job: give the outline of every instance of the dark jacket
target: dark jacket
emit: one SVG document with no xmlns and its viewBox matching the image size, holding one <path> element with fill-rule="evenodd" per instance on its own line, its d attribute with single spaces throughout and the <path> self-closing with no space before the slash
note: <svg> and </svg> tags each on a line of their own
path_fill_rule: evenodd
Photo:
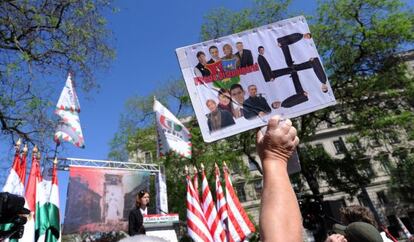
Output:
<svg viewBox="0 0 414 242">
<path fill-rule="evenodd" d="M 271 111 L 270 107 L 267 102 L 265 98 L 260 95 L 253 97 L 250 96 L 248 99 L 247 98 L 243 104 L 244 112 L 244 116 L 247 120 L 248 119 L 254 118 L 258 116 L 259 112 L 270 113 Z"/>
<path fill-rule="evenodd" d="M 243 49 L 243 53 L 241 57 L 239 52 L 236 53 L 236 56 L 238 56 L 240 60 L 240 67 L 244 67 L 253 65 L 253 58 L 252 53 L 251 51 L 247 49 Z"/>
<path fill-rule="evenodd" d="M 218 130 L 235 124 L 235 122 L 232 115 L 229 111 L 221 109 L 216 110 L 218 111 L 221 118 L 221 123 L 218 124 L 218 127 L 214 127 L 214 125 L 211 117 L 212 115 L 210 112 L 207 116 L 208 120 L 207 121 L 210 132 Z"/>
<path fill-rule="evenodd" d="M 258 58 L 258 63 L 259 65 L 264 78 L 265 82 L 269 82 L 272 78 L 275 78 L 275 76 L 271 69 L 271 68 L 265 57 L 261 55 L 259 55 Z"/>
<path fill-rule="evenodd" d="M 210 71 L 206 68 L 205 67 L 205 66 L 200 63 L 199 62 L 196 66 L 196 67 L 201 73 L 203 77 L 209 76 L 210 75 Z"/>
<path fill-rule="evenodd" d="M 146 233 L 145 229 L 143 225 L 143 215 L 142 215 L 139 207 L 137 207 L 132 210 L 131 210 L 129 214 L 128 233 L 131 236 L 139 234 L 144 234 Z"/>
</svg>

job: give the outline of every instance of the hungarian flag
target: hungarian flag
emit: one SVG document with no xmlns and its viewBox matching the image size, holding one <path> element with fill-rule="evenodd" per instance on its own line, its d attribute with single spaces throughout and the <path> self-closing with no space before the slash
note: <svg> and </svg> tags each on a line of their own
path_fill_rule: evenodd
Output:
<svg viewBox="0 0 414 242">
<path fill-rule="evenodd" d="M 59 204 L 59 196 L 57 174 L 56 164 L 54 164 L 53 169 L 52 181 L 48 181 L 44 180 L 42 182 L 38 183 L 36 201 L 36 236 L 37 242 L 51 242 L 60 241 L 61 233 L 60 227 Z"/>
<path fill-rule="evenodd" d="M 35 217 L 36 215 L 35 231 L 35 235 L 36 242 L 45 242 L 47 237 L 47 233 L 49 232 L 49 216 L 48 212 L 49 202 L 51 187 L 51 181 L 43 179 L 37 183 L 36 190 L 36 210 Z"/>
<path fill-rule="evenodd" d="M 25 147 L 22 157 L 20 155 L 20 141 L 17 142 L 13 165 L 9 175 L 3 188 L 3 192 L 7 192 L 24 197 L 24 189 L 26 162 L 27 151 L 27 147 Z M 28 241 L 26 242 L 34 241 L 34 221 L 32 216 L 29 216 L 27 223 L 24 226 L 24 234 L 20 241 Z M 29 208 L 28 204 L 25 198 L 25 208 Z M 7 230 L 8 225 L 6 225 L 1 229 Z"/>
<path fill-rule="evenodd" d="M 20 170 L 21 164 L 20 147 L 19 140 L 17 146 L 16 144 L 16 149 L 13 164 L 9 175 L 3 188 L 3 192 L 8 192 L 15 195 L 24 196 L 24 181 L 20 178 L 19 174 L 21 174 L 21 168 Z"/>
<path fill-rule="evenodd" d="M 236 241 L 236 242 L 245 240 L 251 233 L 255 232 L 255 228 L 241 204 L 232 185 L 228 170 L 226 166 L 224 166 L 224 172 L 226 196 L 227 205 L 228 221 L 229 240 L 232 241 Z"/>
<path fill-rule="evenodd" d="M 191 136 L 188 130 L 168 109 L 164 107 L 161 103 L 154 99 L 154 112 L 156 113 L 157 139 L 158 140 L 157 144 L 158 152 L 159 156 L 163 156 L 167 154 L 172 151 L 178 154 L 183 157 L 191 158 Z"/>
<path fill-rule="evenodd" d="M 37 185 L 41 180 L 41 172 L 40 165 L 38 159 L 38 151 L 36 145 L 33 149 L 32 156 L 32 161 L 31 168 L 25 194 L 27 203 L 28 204 L 28 208 L 31 212 L 30 218 L 26 224 L 26 227 L 29 223 L 30 225 L 30 229 L 32 230 L 31 235 L 31 241 L 35 241 L 35 218 L 36 206 L 35 208 L 36 200 L 36 195 Z M 22 236 L 26 237 L 26 233 Z"/>
<path fill-rule="evenodd" d="M 80 107 L 77 95 L 75 90 L 74 85 L 71 74 L 69 73 L 65 86 L 62 91 L 59 99 L 57 104 L 55 113 L 60 117 L 59 123 L 55 133 L 54 138 L 55 142 L 59 144 L 64 141 L 71 142 L 76 146 L 81 148 L 85 148 L 84 142 L 84 138 L 83 136 L 79 118 Z"/>
</svg>

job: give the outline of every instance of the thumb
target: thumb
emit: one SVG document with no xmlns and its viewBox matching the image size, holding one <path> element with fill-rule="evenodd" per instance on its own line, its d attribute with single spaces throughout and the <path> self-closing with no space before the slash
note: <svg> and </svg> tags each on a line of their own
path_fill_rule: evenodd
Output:
<svg viewBox="0 0 414 242">
<path fill-rule="evenodd" d="M 259 144 L 262 140 L 264 136 L 264 134 L 262 130 L 262 128 L 258 128 L 257 130 L 256 137 L 256 144 Z"/>
<path fill-rule="evenodd" d="M 271 119 L 269 119 L 267 131 L 276 130 L 279 124 L 280 118 L 280 116 L 278 115 L 274 115 L 276 116 L 272 116 Z"/>
</svg>

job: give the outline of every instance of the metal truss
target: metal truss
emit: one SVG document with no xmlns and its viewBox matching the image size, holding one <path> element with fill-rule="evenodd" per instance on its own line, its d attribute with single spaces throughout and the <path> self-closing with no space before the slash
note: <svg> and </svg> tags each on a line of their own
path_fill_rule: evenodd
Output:
<svg viewBox="0 0 414 242">
<path fill-rule="evenodd" d="M 58 170 L 69 170 L 71 166 L 84 167 L 99 168 L 116 169 L 135 170 L 154 173 L 159 173 L 160 169 L 159 165 L 155 164 L 136 163 L 128 162 L 100 160 L 84 159 L 76 158 L 58 158 Z M 53 158 L 48 158 L 49 161 L 53 162 Z"/>
</svg>

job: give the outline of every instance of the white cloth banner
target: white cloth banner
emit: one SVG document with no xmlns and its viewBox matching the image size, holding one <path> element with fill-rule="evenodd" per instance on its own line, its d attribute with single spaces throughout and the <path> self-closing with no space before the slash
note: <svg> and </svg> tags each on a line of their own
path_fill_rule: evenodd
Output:
<svg viewBox="0 0 414 242">
<path fill-rule="evenodd" d="M 156 100 L 154 100 L 154 111 L 156 114 L 157 137 L 158 153 L 161 157 L 172 151 L 184 157 L 191 158 L 191 143 L 190 138 L 191 136 L 187 128 L 166 108 L 162 104 Z"/>
<path fill-rule="evenodd" d="M 206 42 L 180 48 L 176 50 L 177 55 L 203 137 L 207 143 L 265 125 L 271 116 L 278 114 L 285 118 L 290 118 L 305 114 L 335 104 L 336 102 L 325 73 L 306 21 L 303 16 L 296 17 Z"/>
<path fill-rule="evenodd" d="M 63 89 L 57 104 L 55 113 L 60 117 L 59 123 L 56 130 L 54 137 L 55 142 L 59 143 L 65 141 L 73 143 L 76 147 L 84 148 L 84 139 L 80 123 L 79 117 L 80 107 L 78 99 L 73 83 L 71 74 L 69 74 L 64 88 Z"/>
</svg>

